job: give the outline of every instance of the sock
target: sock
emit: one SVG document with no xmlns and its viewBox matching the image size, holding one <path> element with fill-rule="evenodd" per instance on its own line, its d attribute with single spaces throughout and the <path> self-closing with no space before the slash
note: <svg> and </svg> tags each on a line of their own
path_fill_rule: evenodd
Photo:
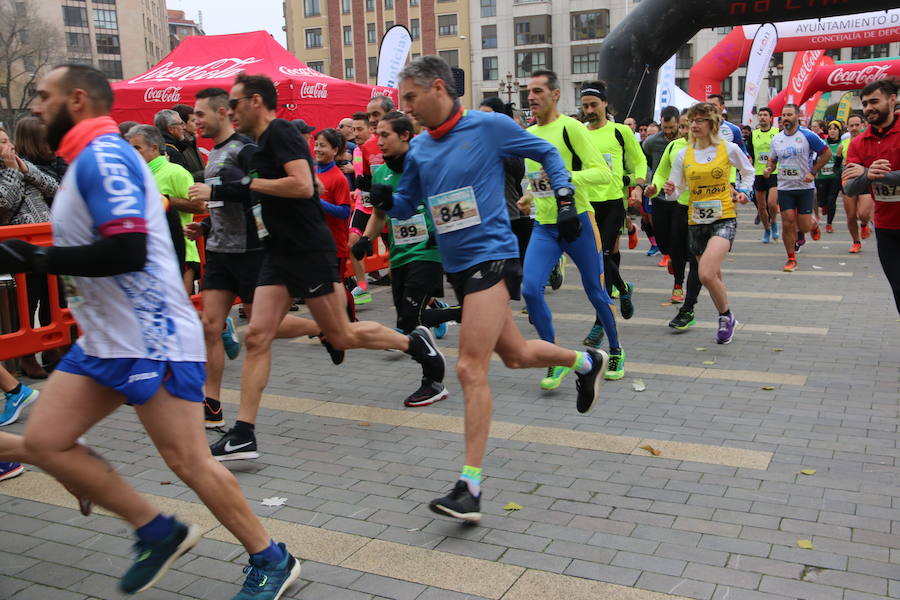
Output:
<svg viewBox="0 0 900 600">
<path fill-rule="evenodd" d="M 477 497 L 480 495 L 480 485 L 482 473 L 482 469 L 480 467 L 476 467 L 465 465 L 459 478 L 459 479 L 467 484 L 469 491 L 472 496 Z"/>
<path fill-rule="evenodd" d="M 366 278 L 365 277 L 361 280 L 357 280 L 357 286 L 364 290 L 364 291 L 368 291 L 368 283 Z"/>
<path fill-rule="evenodd" d="M 156 543 L 161 541 L 171 534 L 175 524 L 174 517 L 168 517 L 160 513 L 156 517 L 146 524 L 136 529 L 136 534 L 139 540 L 146 543 Z"/>
<path fill-rule="evenodd" d="M 674 287 L 674 289 L 683 289 L 683 285 L 681 284 L 675 284 Z"/>
<path fill-rule="evenodd" d="M 651 245 L 656 246 L 657 246 L 657 244 L 655 236 L 648 236 L 649 242 L 650 240 Z"/>
<path fill-rule="evenodd" d="M 22 388 L 22 385 L 20 381 L 13 389 L 5 393 L 15 395 L 20 393 Z"/>
<path fill-rule="evenodd" d="M 727 316 L 725 317 L 731 316 L 731 313 L 730 308 L 725 311 L 726 312 L 720 313 L 720 316 Z"/>
<path fill-rule="evenodd" d="M 270 540 L 270 545 L 260 552 L 251 555 L 251 558 L 257 558 L 257 562 L 263 562 L 263 564 L 279 564 L 285 559 L 285 552 L 272 540 Z"/>
<path fill-rule="evenodd" d="M 577 373 L 583 375 L 589 373 L 593 365 L 592 359 L 589 353 L 585 352 L 577 352 L 577 357 L 575 363 L 571 366 Z"/>
<path fill-rule="evenodd" d="M 238 420 L 237 420 L 233 428 L 235 430 L 238 432 L 253 435 L 255 434 L 255 426 L 254 424 Z"/>
<path fill-rule="evenodd" d="M 795 259 L 795 255 L 796 256 L 794 252 L 790 252 L 789 254 L 788 252 L 788 259 Z"/>
</svg>

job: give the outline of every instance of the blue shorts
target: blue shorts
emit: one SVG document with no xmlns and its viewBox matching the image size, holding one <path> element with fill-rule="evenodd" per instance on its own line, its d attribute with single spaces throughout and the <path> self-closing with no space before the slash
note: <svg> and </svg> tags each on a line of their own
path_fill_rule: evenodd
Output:
<svg viewBox="0 0 900 600">
<path fill-rule="evenodd" d="M 784 211 L 796 209 L 798 214 L 803 215 L 811 214 L 813 210 L 813 204 L 815 196 L 815 189 L 802 189 L 800 190 L 778 190 L 778 202 L 780 210 Z"/>
<path fill-rule="evenodd" d="M 56 368 L 61 371 L 91 378 L 99 384 L 125 394 L 127 405 L 143 405 L 159 390 L 161 384 L 172 396 L 193 402 L 204 402 L 203 386 L 205 381 L 205 362 L 174 362 L 132 358 L 116 358 L 102 359 L 85 354 L 80 345 L 75 344 L 59 363 Z"/>
</svg>

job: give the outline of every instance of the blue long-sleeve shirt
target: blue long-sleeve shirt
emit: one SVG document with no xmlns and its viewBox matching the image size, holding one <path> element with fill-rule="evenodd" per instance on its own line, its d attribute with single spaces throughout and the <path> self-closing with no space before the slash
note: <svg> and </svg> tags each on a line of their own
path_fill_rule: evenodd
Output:
<svg viewBox="0 0 900 600">
<path fill-rule="evenodd" d="M 556 148 L 549 143 L 525 131 L 506 115 L 467 110 L 458 123 L 443 137 L 436 139 L 426 132 L 412 139 L 405 163 L 403 175 L 395 192 L 393 209 L 387 211 L 391 217 L 406 219 L 414 215 L 424 197 L 427 210 L 432 210 L 432 201 L 435 195 L 471 187 L 480 219 L 480 224 L 451 231 L 438 231 L 437 241 L 445 272 L 458 273 L 485 261 L 519 258 L 518 242 L 512 233 L 505 200 L 503 159 L 510 157 L 529 158 L 541 164 L 554 190 L 564 186 L 574 189 L 569 180 L 570 176 Z"/>
</svg>

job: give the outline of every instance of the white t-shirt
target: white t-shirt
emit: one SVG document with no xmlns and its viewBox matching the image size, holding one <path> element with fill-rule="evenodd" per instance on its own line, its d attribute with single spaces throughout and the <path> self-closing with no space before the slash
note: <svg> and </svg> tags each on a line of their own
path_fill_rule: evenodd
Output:
<svg viewBox="0 0 900 600">
<path fill-rule="evenodd" d="M 784 129 L 774 137 L 771 144 L 770 157 L 777 160 L 777 187 L 780 191 L 814 189 L 815 181 L 806 182 L 804 178 L 810 172 L 818 154 L 828 147 L 820 137 L 805 127 L 798 127 L 794 134 L 788 135 Z"/>
</svg>

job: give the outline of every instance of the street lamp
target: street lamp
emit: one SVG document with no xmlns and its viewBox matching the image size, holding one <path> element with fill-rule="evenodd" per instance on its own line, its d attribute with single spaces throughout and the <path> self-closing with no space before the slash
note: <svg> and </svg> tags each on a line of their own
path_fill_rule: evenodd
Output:
<svg viewBox="0 0 900 600">
<path fill-rule="evenodd" d="M 768 66 L 768 76 L 767 80 L 768 86 L 768 95 L 770 101 L 778 92 L 773 93 L 772 80 L 776 75 L 780 77 L 782 73 L 783 69 L 783 64 L 775 64 L 773 59 Z"/>
<path fill-rule="evenodd" d="M 511 104 L 514 91 L 518 91 L 520 84 L 517 79 L 514 81 L 512 72 L 507 72 L 505 77 L 506 81 L 505 85 L 501 80 L 499 92 L 507 94 L 507 104 Z"/>
</svg>

